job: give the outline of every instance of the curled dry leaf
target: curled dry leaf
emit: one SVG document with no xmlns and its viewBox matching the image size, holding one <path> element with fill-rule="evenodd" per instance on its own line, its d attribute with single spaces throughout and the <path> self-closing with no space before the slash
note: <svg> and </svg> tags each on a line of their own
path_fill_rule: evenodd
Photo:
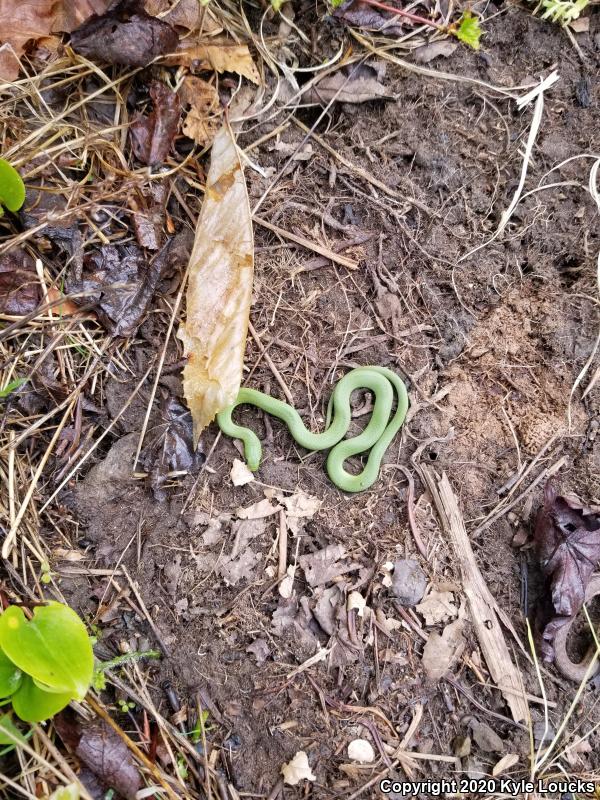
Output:
<svg viewBox="0 0 600 800">
<path fill-rule="evenodd" d="M 185 66 L 196 71 L 213 70 L 219 73 L 230 72 L 240 75 L 258 86 L 261 82 L 260 75 L 246 44 L 238 44 L 229 39 L 211 39 L 210 45 L 199 41 L 190 43 L 187 39 L 180 43 L 175 53 L 169 55 L 163 61 L 168 65 L 174 65 Z"/>
<path fill-rule="evenodd" d="M 156 166 L 165 161 L 177 132 L 180 114 L 180 103 L 178 95 L 160 81 L 153 81 L 150 86 L 149 92 L 153 105 L 153 109 L 149 115 L 136 117 L 131 124 L 130 129 L 132 148 L 137 159 L 147 165 Z"/>
<path fill-rule="evenodd" d="M 303 780 L 315 781 L 316 777 L 311 771 L 307 755 L 305 751 L 300 750 L 295 755 L 292 760 L 283 766 L 281 770 L 285 784 L 295 786 Z"/>
<path fill-rule="evenodd" d="M 214 141 L 204 200 L 199 219 L 189 267 L 186 319 L 178 334 L 184 344 L 184 352 L 188 360 L 183 372 L 184 394 L 193 417 L 196 438 L 214 418 L 217 413 L 233 403 L 240 389 L 252 291 L 254 259 L 252 222 L 247 190 L 236 144 L 228 127 L 222 127 Z"/>
<path fill-rule="evenodd" d="M 544 502 L 537 515 L 535 530 L 535 541 L 542 571 L 549 579 L 555 616 L 543 630 L 542 653 L 545 660 L 551 661 L 554 656 L 553 642 L 558 630 L 569 622 L 580 610 L 584 602 L 586 589 L 600 557 L 600 508 L 586 506 L 574 495 L 560 496 L 552 482 L 548 481 L 544 490 Z"/>
<path fill-rule="evenodd" d="M 175 50 L 178 42 L 178 36 L 175 30 L 165 22 L 146 13 L 141 0 L 122 0 L 103 15 L 93 17 L 72 33 L 70 46 L 78 53 L 92 60 L 114 64 L 138 67 L 146 66 L 158 56 Z"/>
<path fill-rule="evenodd" d="M 493 768 L 492 772 L 493 778 L 518 764 L 520 758 L 518 754 L 513 753 L 509 753 L 504 756 L 497 762 Z"/>
<path fill-rule="evenodd" d="M 69 711 L 66 711 L 54 718 L 54 725 L 64 743 L 72 750 L 82 763 L 94 774 L 107 790 L 112 789 L 127 800 L 135 800 L 137 793 L 141 787 L 141 779 L 131 754 L 125 743 L 114 730 L 101 720 L 83 720 Z"/>
<path fill-rule="evenodd" d="M 189 107 L 183 123 L 183 133 L 202 147 L 210 145 L 220 127 L 222 112 L 218 93 L 214 85 L 195 76 L 187 76 L 184 81 L 179 91 L 180 98 L 183 104 Z"/>
</svg>

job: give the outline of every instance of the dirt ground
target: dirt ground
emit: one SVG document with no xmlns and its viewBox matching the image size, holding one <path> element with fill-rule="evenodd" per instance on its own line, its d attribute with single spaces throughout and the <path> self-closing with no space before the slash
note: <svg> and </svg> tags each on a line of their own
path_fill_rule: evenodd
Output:
<svg viewBox="0 0 600 800">
<path fill-rule="evenodd" d="M 130 474 L 154 376 L 148 380 L 79 474 L 60 494 L 57 507 L 68 521 L 68 542 L 47 524 L 41 532 L 56 555 L 51 567 L 68 602 L 99 627 L 101 652 L 114 654 L 126 641 L 131 649 L 159 648 L 164 657 L 143 666 L 151 698 L 166 718 L 173 715 L 164 688 L 166 680 L 183 706 L 211 702 L 207 738 L 224 752 L 227 777 L 242 797 L 271 797 L 282 767 L 299 749 L 307 752 L 315 781 L 284 789 L 284 797 L 350 798 L 383 768 L 417 713 L 423 714 L 410 743 L 423 778 L 488 775 L 506 753 L 520 756 L 510 776 L 528 775 L 529 731 L 512 723 L 503 697 L 490 680 L 472 624 L 466 623 L 466 657 L 454 667 L 453 682 L 428 680 L 422 665 L 423 641 L 406 623 L 387 629 L 372 622 L 401 619 L 383 565 L 404 558 L 416 558 L 435 590 L 453 592 L 457 607 L 462 601 L 458 564 L 411 458 L 448 477 L 459 501 L 481 574 L 528 650 L 524 611 L 532 613 L 542 584 L 531 546 L 514 547 L 514 535 L 530 528 L 541 499 L 541 482 L 490 525 L 484 525 L 523 467 L 536 458 L 534 475 L 558 463 L 561 488 L 600 503 L 600 451 L 593 438 L 600 419 L 600 384 L 583 399 L 573 384 L 592 352 L 600 323 L 595 263 L 600 247 L 597 207 L 586 189 L 592 158 L 570 158 L 599 152 L 598 74 L 600 31 L 597 13 L 590 16 L 590 30 L 575 36 L 579 53 L 563 32 L 514 6 L 490 12 L 480 53 L 461 48 L 427 66 L 483 82 L 440 81 L 387 63 L 384 82 L 393 99 L 334 106 L 316 131 L 340 155 L 394 190 L 391 197 L 345 166 L 314 140 L 289 165 L 261 208 L 260 217 L 356 260 L 357 269 L 347 269 L 255 226 L 256 262 L 252 321 L 257 337 L 248 337 L 246 384 L 281 397 L 283 382 L 308 426 L 321 427 L 332 386 L 351 367 L 373 364 L 389 367 L 405 379 L 412 403 L 407 422 L 387 454 L 380 478 L 369 491 L 352 497 L 337 490 L 325 476 L 323 454 L 303 454 L 281 424 L 249 409 L 240 414 L 261 436 L 265 458 L 254 482 L 234 488 L 229 476 L 237 446 L 212 427 L 200 440 L 206 459 L 197 474 L 170 478 L 162 501 L 155 498 L 146 480 Z M 546 95 L 541 126 L 528 171 L 526 191 L 543 182 L 561 184 L 523 199 L 503 235 L 463 261 L 458 260 L 492 235 L 516 188 L 531 116 L 485 88 L 484 84 L 515 87 L 533 82 L 556 67 L 561 79 Z M 149 315 L 112 374 L 104 374 L 93 413 L 102 428 L 115 419 L 164 341 L 164 302 Z M 296 519 L 288 541 L 288 564 L 328 548 L 323 560 L 340 564 L 313 586 L 298 567 L 290 598 L 277 591 L 277 564 L 281 514 L 245 520 L 244 510 L 267 498 L 297 497 L 299 491 L 321 501 L 317 511 Z M 251 202 L 257 200 L 306 135 L 293 122 L 251 152 L 264 174 L 246 167 Z M 543 673 L 552 730 L 562 722 L 578 687 L 547 665 Z M 172 338 L 146 440 L 161 424 L 160 398 L 181 395 L 181 351 Z M 473 721 L 488 724 L 501 739 L 501 750 L 473 744 L 460 763 L 424 756 L 455 756 L 459 737 L 472 737 Z M 583 732 L 600 723 L 597 686 L 591 683 L 569 725 Z M 598 775 L 599 732 L 568 764 L 571 775 Z M 541 697 L 535 669 L 507 632 L 507 641 L 531 697 Z M 377 751 L 377 767 L 349 762 L 347 744 L 366 737 Z M 344 598 L 354 589 L 362 593 L 371 612 L 351 631 Z M 422 558 L 409 531 L 410 500 L 429 555 Z M 272 131 L 273 123 L 261 123 L 240 135 L 243 148 Z M 364 424 L 370 401 L 364 394 L 355 401 L 355 430 Z M 533 731 L 543 728 L 543 704 L 531 700 Z M 298 109 L 296 118 L 310 127 L 321 108 Z M 127 731 L 141 724 L 135 710 L 119 718 Z M 412 499 L 399 464 L 411 470 L 417 484 Z M 318 647 L 330 650 L 324 660 L 305 666 Z M 180 271 L 160 295 L 172 299 Z M 335 41 L 336 27 L 319 34 Z M 398 733 L 393 742 L 383 714 Z M 373 785 L 362 796 L 381 796 Z M 125 575 L 138 585 L 134 596 Z M 155 628 L 139 610 L 142 602 Z M 387 773 L 402 777 L 398 764 Z"/>
</svg>

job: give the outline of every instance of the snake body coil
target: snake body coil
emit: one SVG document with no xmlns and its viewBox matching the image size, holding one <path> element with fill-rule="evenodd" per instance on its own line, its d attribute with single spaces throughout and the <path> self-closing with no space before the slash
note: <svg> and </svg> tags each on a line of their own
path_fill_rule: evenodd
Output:
<svg viewBox="0 0 600 800">
<path fill-rule="evenodd" d="M 245 404 L 253 405 L 285 422 L 294 440 L 301 446 L 310 451 L 330 450 L 326 465 L 327 472 L 333 483 L 345 492 L 358 492 L 369 488 L 377 479 L 382 458 L 405 419 L 409 403 L 406 388 L 402 380 L 391 370 L 376 366 L 352 369 L 336 385 L 329 401 L 325 432 L 313 433 L 306 428 L 297 411 L 289 405 L 261 392 L 245 388 L 241 389 L 234 404 L 217 415 L 217 423 L 224 434 L 242 440 L 247 465 L 253 472 L 258 469 L 262 454 L 261 443 L 254 432 L 233 422 L 232 415 L 237 406 Z M 355 437 L 344 439 L 351 422 L 350 398 L 353 391 L 360 388 L 371 390 L 375 398 L 371 419 L 363 431 Z M 369 451 L 364 470 L 355 475 L 344 470 L 344 463 L 349 457 Z M 395 398 L 396 410 L 390 418 Z"/>
</svg>

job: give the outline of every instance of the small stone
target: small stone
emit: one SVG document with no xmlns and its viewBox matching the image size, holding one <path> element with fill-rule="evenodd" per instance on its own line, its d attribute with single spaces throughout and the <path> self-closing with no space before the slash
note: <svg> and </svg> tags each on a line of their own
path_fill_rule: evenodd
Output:
<svg viewBox="0 0 600 800">
<path fill-rule="evenodd" d="M 504 742 L 490 726 L 474 719 L 470 724 L 474 741 L 483 752 L 502 752 L 505 748 Z"/>
<path fill-rule="evenodd" d="M 392 580 L 392 590 L 396 598 L 401 605 L 409 607 L 414 606 L 423 598 L 427 585 L 427 578 L 417 561 L 410 559 L 402 559 L 395 562 Z"/>
<path fill-rule="evenodd" d="M 453 741 L 453 751 L 455 756 L 459 758 L 465 758 L 470 755 L 471 751 L 471 740 L 469 736 L 464 736 L 458 735 Z"/>
</svg>

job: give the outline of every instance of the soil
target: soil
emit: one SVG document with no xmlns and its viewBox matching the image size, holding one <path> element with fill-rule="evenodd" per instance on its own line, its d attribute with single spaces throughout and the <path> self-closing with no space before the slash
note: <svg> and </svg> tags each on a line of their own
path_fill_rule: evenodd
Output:
<svg viewBox="0 0 600 800">
<path fill-rule="evenodd" d="M 199 473 L 169 480 L 166 500 L 157 501 L 146 481 L 130 473 L 151 387 L 151 376 L 79 477 L 60 497 L 75 526 L 70 551 L 79 553 L 78 569 L 59 559 L 52 565 L 67 601 L 101 627 L 101 648 L 163 649 L 163 659 L 147 666 L 152 696 L 165 717 L 173 714 L 161 685 L 168 680 L 183 705 L 192 706 L 200 688 L 215 706 L 208 737 L 227 752 L 228 778 L 242 796 L 266 797 L 279 779 L 281 767 L 299 750 L 306 750 L 316 780 L 305 788 L 285 787 L 285 797 L 349 797 L 372 777 L 372 769 L 348 762 L 347 745 L 354 738 L 373 738 L 382 712 L 402 738 L 418 708 L 424 713 L 409 748 L 418 752 L 452 756 L 457 737 L 470 735 L 473 718 L 490 725 L 502 739 L 502 752 L 486 752 L 476 744 L 462 762 L 463 775 L 488 774 L 506 752 L 521 756 L 515 774 L 528 774 L 529 733 L 482 710 L 509 717 L 506 704 L 487 676 L 475 633 L 468 623 L 466 653 L 479 672 L 460 663 L 453 674 L 478 705 L 445 681 L 429 682 L 422 668 L 422 641 L 405 625 L 388 633 L 363 623 L 352 643 L 342 605 L 317 621 L 314 610 L 356 588 L 374 612 L 400 618 L 382 566 L 401 558 L 417 558 L 434 588 L 456 590 L 461 578 L 424 486 L 416 481 L 415 512 L 430 558 L 421 559 L 411 535 L 407 511 L 408 485 L 395 463 L 408 467 L 418 446 L 422 462 L 447 475 L 459 499 L 482 576 L 524 643 L 527 639 L 524 610 L 531 613 L 542 585 L 531 546 L 513 547 L 513 536 L 522 528 L 529 531 L 541 498 L 541 484 L 494 524 L 476 532 L 523 464 L 540 454 L 539 467 L 549 467 L 562 458 L 561 487 L 600 503 L 600 451 L 592 436 L 598 424 L 600 384 L 584 398 L 571 388 L 593 349 L 599 320 L 595 275 L 600 242 L 596 204 L 585 189 L 592 160 L 581 158 L 562 166 L 547 179 L 562 185 L 526 197 L 501 236 L 463 261 L 458 260 L 492 235 L 516 188 L 531 117 L 479 85 L 432 79 L 387 63 L 385 86 L 396 99 L 337 106 L 316 129 L 338 153 L 406 198 L 402 203 L 360 179 L 314 142 L 308 159 L 292 161 L 262 207 L 261 215 L 273 223 L 319 241 L 359 262 L 355 271 L 337 266 L 256 226 L 256 272 L 252 322 L 278 374 L 270 368 L 256 342 L 248 337 L 246 384 L 281 397 L 280 375 L 305 421 L 316 430 L 322 425 L 331 388 L 348 368 L 369 364 L 385 365 L 405 377 L 412 403 L 407 423 L 386 456 L 380 479 L 366 494 L 345 496 L 326 479 L 323 454 L 305 456 L 280 424 L 249 410 L 240 413 L 263 440 L 264 461 L 254 482 L 235 488 L 228 476 L 238 447 L 211 427 L 200 442 L 207 459 Z M 526 188 L 533 189 L 547 172 L 574 155 L 598 153 L 600 124 L 598 84 L 591 80 L 589 102 L 582 95 L 582 82 L 597 73 L 600 51 L 599 15 L 590 15 L 590 32 L 576 35 L 579 54 L 561 30 L 515 7 L 489 19 L 481 52 L 461 48 L 427 66 L 494 85 L 521 86 L 556 68 L 561 81 L 547 94 L 540 131 L 529 167 Z M 298 568 L 292 598 L 282 598 L 276 586 L 279 514 L 241 524 L 238 512 L 265 498 L 265 491 L 315 496 L 322 504 L 312 517 L 300 518 L 289 540 L 289 561 L 339 544 L 346 573 L 315 588 Z M 128 370 L 104 377 L 101 419 L 113 420 L 163 343 L 157 318 L 150 316 L 128 352 Z M 253 150 L 253 160 L 269 173 L 277 174 L 305 133 L 292 124 L 275 139 Z M 577 690 L 548 665 L 544 674 L 552 726 L 557 729 Z M 180 393 L 178 345 L 171 341 L 159 394 Z M 585 690 L 575 722 L 588 730 L 600 721 L 596 688 Z M 579 775 L 598 769 L 599 732 L 571 768 Z M 534 669 L 506 634 L 530 695 L 541 695 Z M 454 776 L 454 763 L 424 759 L 422 777 Z M 271 179 L 246 169 L 251 201 L 260 198 Z M 325 660 L 298 671 L 318 646 L 334 649 Z M 127 581 L 128 573 L 155 624 L 151 629 Z M 244 147 L 271 130 L 266 124 L 241 136 Z M 366 397 L 356 398 L 354 426 L 363 426 Z M 311 126 L 320 110 L 299 111 L 298 119 Z M 543 723 L 543 706 L 531 702 L 532 723 Z M 158 402 L 149 429 L 160 423 Z M 242 541 L 242 558 L 231 550 Z M 363 796 L 379 796 L 373 786 Z"/>
</svg>

